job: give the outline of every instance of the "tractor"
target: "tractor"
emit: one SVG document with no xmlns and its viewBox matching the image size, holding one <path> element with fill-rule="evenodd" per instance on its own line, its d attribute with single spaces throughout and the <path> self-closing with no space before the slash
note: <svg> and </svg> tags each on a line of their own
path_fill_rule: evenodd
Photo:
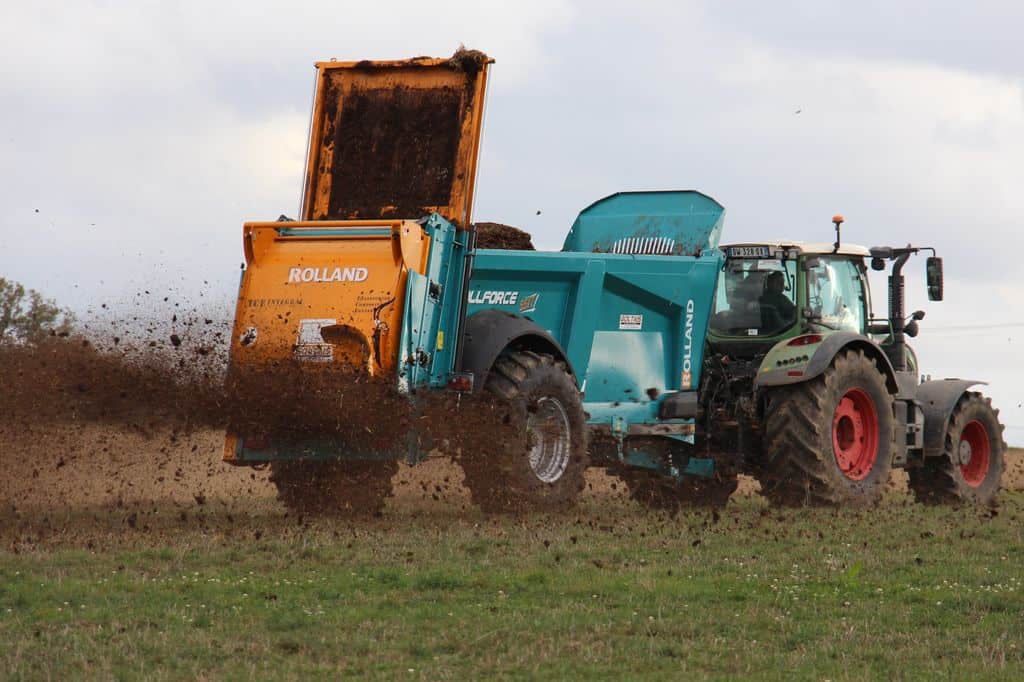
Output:
<svg viewBox="0 0 1024 682">
<path fill-rule="evenodd" d="M 629 470 L 623 474 L 635 498 L 656 506 L 676 507 L 688 503 L 722 504 L 737 486 L 736 473 L 749 473 L 759 480 L 762 494 L 776 504 L 868 505 L 879 501 L 893 468 L 907 468 L 910 488 L 917 500 L 927 503 L 993 503 L 1000 484 L 1006 447 L 997 409 L 972 387 L 983 382 L 959 379 L 931 380 L 921 376 L 916 355 L 906 339 L 918 336 L 923 310 L 906 315 L 904 265 L 920 252 L 932 252 L 926 261 L 927 297 L 935 302 L 943 299 L 943 264 L 932 249 L 909 246 L 868 248 L 840 243 L 842 216 L 834 216 L 835 243 L 769 242 L 724 245 L 725 262 L 717 285 L 709 327 L 700 397 L 700 443 L 691 448 L 716 462 L 714 476 L 678 481 Z M 890 266 L 887 318 L 873 318 L 867 267 L 880 272 Z"/>
</svg>

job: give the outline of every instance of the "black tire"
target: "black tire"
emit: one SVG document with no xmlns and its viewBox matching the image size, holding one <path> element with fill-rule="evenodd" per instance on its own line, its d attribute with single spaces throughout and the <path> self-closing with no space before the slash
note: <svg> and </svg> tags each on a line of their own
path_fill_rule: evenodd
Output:
<svg viewBox="0 0 1024 682">
<path fill-rule="evenodd" d="M 626 484 L 631 499 L 649 509 L 662 510 L 675 514 L 685 508 L 721 508 L 726 506 L 730 497 L 738 487 L 738 477 L 717 472 L 710 478 L 688 476 L 679 481 L 665 475 L 645 469 L 633 468 L 621 472 L 619 476 Z"/>
<path fill-rule="evenodd" d="M 759 473 L 762 494 L 775 504 L 790 506 L 815 505 L 842 505 L 867 506 L 879 502 L 891 472 L 895 437 L 893 399 L 887 389 L 884 377 L 874 361 L 859 350 L 848 349 L 840 352 L 823 375 L 804 383 L 772 389 L 767 395 L 764 423 L 764 468 Z M 851 431 L 850 408 L 855 401 L 862 407 L 857 413 L 857 431 Z M 872 409 L 875 421 L 874 438 L 867 436 Z M 851 452 L 860 453 L 855 468 L 847 458 Z M 847 468 L 845 473 L 840 462 L 842 458 Z"/>
<path fill-rule="evenodd" d="M 288 461 L 272 463 L 270 479 L 277 487 L 279 500 L 291 511 L 303 515 L 345 516 L 379 516 L 392 490 L 391 481 L 399 466 L 396 461 L 347 460 L 326 462 Z"/>
<path fill-rule="evenodd" d="M 584 486 L 584 474 L 588 465 L 585 418 L 579 391 L 565 364 L 549 355 L 523 351 L 507 351 L 497 360 L 488 375 L 484 390 L 496 399 L 494 406 L 505 415 L 502 421 L 509 427 L 503 434 L 485 438 L 488 442 L 463 452 L 460 459 L 472 501 L 486 512 L 511 512 L 564 509 L 573 506 Z M 531 448 L 543 437 L 545 432 L 562 439 L 563 446 L 552 444 L 538 464 L 531 465 Z"/>
<path fill-rule="evenodd" d="M 951 414 L 945 435 L 943 455 L 926 458 L 922 466 L 908 471 L 908 483 L 917 501 L 929 504 L 950 504 L 965 503 L 991 506 L 996 502 L 1005 466 L 1006 444 L 1003 439 L 1003 426 L 999 421 L 999 411 L 993 408 L 989 399 L 976 392 L 967 392 L 962 396 Z M 982 443 L 987 449 L 982 463 Z"/>
</svg>

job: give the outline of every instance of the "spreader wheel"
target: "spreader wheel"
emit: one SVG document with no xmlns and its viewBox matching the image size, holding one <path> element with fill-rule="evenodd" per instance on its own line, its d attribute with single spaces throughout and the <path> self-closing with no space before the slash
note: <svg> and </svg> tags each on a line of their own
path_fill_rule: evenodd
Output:
<svg viewBox="0 0 1024 682">
<path fill-rule="evenodd" d="M 960 400 L 950 417 L 945 436 L 945 446 L 942 456 L 926 458 L 923 466 L 908 471 L 909 485 L 918 501 L 932 504 L 965 502 L 983 505 L 994 504 L 998 493 L 1004 468 L 1006 444 L 1003 440 L 1003 425 L 999 422 L 998 411 L 993 408 L 990 400 L 975 392 L 967 392 Z"/>
<path fill-rule="evenodd" d="M 883 376 L 874 361 L 858 349 L 840 352 L 823 375 L 807 382 L 775 389 L 768 394 L 765 415 L 764 451 L 765 461 L 759 476 L 762 494 L 774 503 L 785 505 L 871 505 L 879 500 L 890 474 L 895 433 L 892 401 Z"/>
<path fill-rule="evenodd" d="M 290 510 L 300 514 L 338 516 L 379 516 L 392 490 L 391 480 L 398 469 L 398 462 L 391 460 L 376 461 L 366 460 L 343 460 L 327 462 L 299 461 L 272 462 L 270 480 L 277 486 L 279 500 Z"/>
<path fill-rule="evenodd" d="M 588 464 L 584 414 L 580 395 L 575 382 L 563 363 L 549 355 L 523 351 L 503 353 L 489 373 L 485 389 L 495 400 L 495 408 L 506 413 L 505 423 L 514 425 L 500 442 L 487 443 L 461 455 L 460 459 L 472 500 L 486 512 L 509 512 L 562 509 L 573 505 L 584 486 L 584 474 Z"/>
</svg>

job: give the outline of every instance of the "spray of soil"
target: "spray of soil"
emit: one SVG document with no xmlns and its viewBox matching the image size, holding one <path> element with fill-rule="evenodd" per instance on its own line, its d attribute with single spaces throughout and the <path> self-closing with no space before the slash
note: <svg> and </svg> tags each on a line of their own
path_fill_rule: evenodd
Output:
<svg viewBox="0 0 1024 682">
<path fill-rule="evenodd" d="M 104 336 L 104 341 L 56 337 L 36 347 L 0 345 L 0 544 L 21 548 L 49 539 L 92 542 L 110 535 L 112 518 L 125 533 L 172 533 L 176 524 L 229 524 L 254 513 L 259 518 L 286 515 L 264 468 L 236 467 L 221 462 L 225 430 L 284 444 L 315 440 L 322 446 L 341 452 L 371 451 L 406 452 L 408 433 L 418 434 L 417 449 L 433 454 L 429 461 L 412 469 L 403 466 L 393 478 L 394 495 L 387 507 L 458 514 L 470 507 L 460 468 L 446 456 L 461 453 L 491 453 L 522 441 L 523 424 L 500 404 L 477 397 L 432 391 L 409 396 L 398 394 L 393 379 L 373 380 L 340 367 L 284 362 L 226 376 L 224 324 L 200 320 L 193 327 L 176 320 L 177 333 L 154 327 L 148 340 L 126 343 L 127 333 Z M 623 493 L 616 480 L 599 472 L 588 473 L 586 494 L 604 500 Z M 1024 487 L 1024 460 L 1011 452 L 1003 485 L 1010 490 Z M 903 479 L 893 479 L 893 494 L 906 495 Z M 754 494 L 757 485 L 746 480 L 739 493 Z"/>
<path fill-rule="evenodd" d="M 126 519 L 153 508 L 156 502 L 202 508 L 213 502 L 240 512 L 275 494 L 262 468 L 234 467 L 221 462 L 225 430 L 277 448 L 313 443 L 319 448 L 336 453 L 406 453 L 409 433 L 418 434 L 417 450 L 449 454 L 471 449 L 489 449 L 513 441 L 518 424 L 494 405 L 444 392 L 420 393 L 411 397 L 398 393 L 394 377 L 370 378 L 342 366 L 288 361 L 226 373 L 223 335 L 210 324 L 208 333 L 162 334 L 148 341 L 129 345 L 116 335 L 99 342 L 77 338 L 54 338 L 38 346 L 0 346 L 0 511 L 37 517 L 40 509 L 52 515 L 89 507 L 125 509 Z M 423 496 L 437 497 L 441 487 L 421 485 Z M 452 475 L 444 474 L 446 488 Z"/>
</svg>

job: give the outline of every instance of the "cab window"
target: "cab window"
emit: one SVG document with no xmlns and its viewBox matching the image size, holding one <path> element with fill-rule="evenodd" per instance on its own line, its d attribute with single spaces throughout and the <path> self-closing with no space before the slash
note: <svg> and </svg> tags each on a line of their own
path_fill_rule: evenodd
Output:
<svg viewBox="0 0 1024 682">
<path fill-rule="evenodd" d="M 790 328 L 797 321 L 796 292 L 796 261 L 792 260 L 732 258 L 726 261 L 725 269 L 719 280 L 715 298 L 714 314 L 710 324 L 712 331 L 722 336 L 742 336 L 746 337 L 773 336 Z"/>
<path fill-rule="evenodd" d="M 865 332 L 866 304 L 864 293 L 864 278 L 860 267 L 851 259 L 816 257 L 807 271 L 807 284 L 808 306 L 813 316 L 818 318 L 824 326 L 835 329 L 861 333 Z"/>
</svg>

